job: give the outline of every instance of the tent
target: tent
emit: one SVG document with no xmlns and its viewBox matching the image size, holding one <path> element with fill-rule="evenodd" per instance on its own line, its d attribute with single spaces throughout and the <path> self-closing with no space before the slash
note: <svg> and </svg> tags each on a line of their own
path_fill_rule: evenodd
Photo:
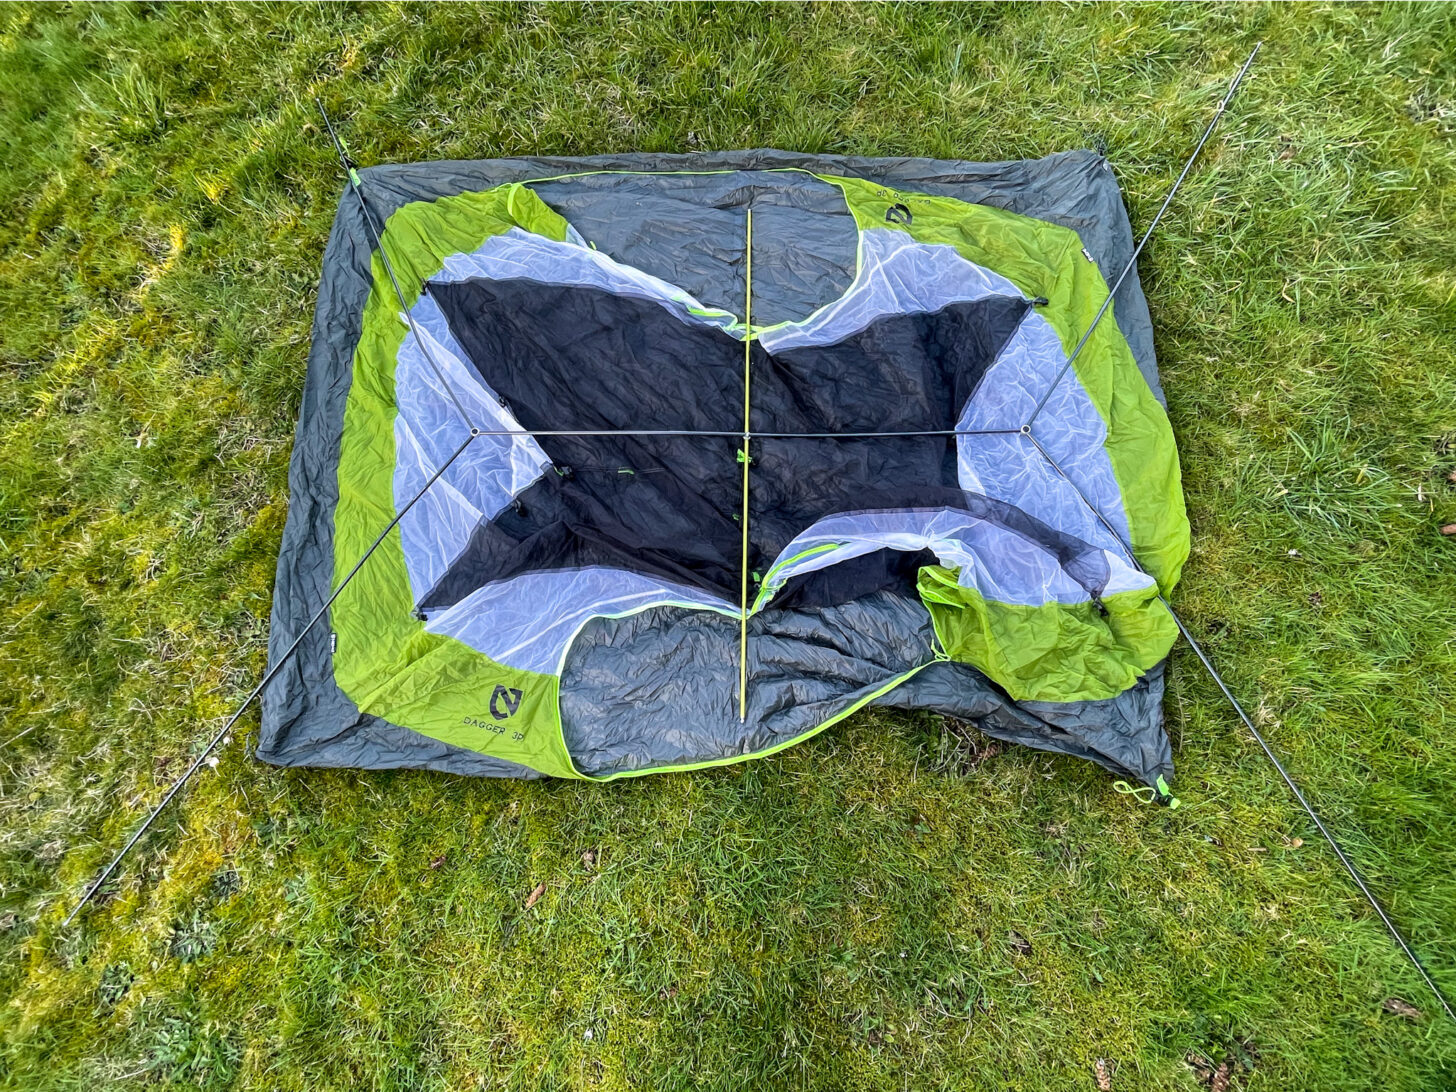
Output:
<svg viewBox="0 0 1456 1092">
<path fill-rule="evenodd" d="M 339 209 L 325 256 L 273 607 L 269 654 L 279 676 L 265 694 L 258 757 L 276 765 L 427 768 L 477 776 L 607 778 L 715 765 L 765 755 L 807 738 L 868 705 L 930 710 L 970 720 L 992 737 L 1086 758 L 1166 794 L 1173 767 L 1161 713 L 1165 660 L 1178 631 L 1165 603 L 1190 546 L 1174 441 L 1162 402 L 1146 304 L 1134 274 L 1096 322 L 1134 243 L 1110 166 L 1090 151 L 1004 164 L 753 152 L 407 164 L 363 169 Z"/>
</svg>

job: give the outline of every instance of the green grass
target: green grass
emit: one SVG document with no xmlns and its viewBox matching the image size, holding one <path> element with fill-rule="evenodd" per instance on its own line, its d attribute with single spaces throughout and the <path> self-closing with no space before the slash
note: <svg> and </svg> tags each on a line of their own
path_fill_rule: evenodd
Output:
<svg viewBox="0 0 1456 1092">
<path fill-rule="evenodd" d="M 1195 552 L 1175 600 L 1451 992 L 1456 994 L 1456 541 L 1437 530 L 1456 519 L 1456 9 L 1447 6 L 327 7 L 28 6 L 0 11 L 0 991 L 0 1086 L 27 1090 L 138 1087 L 300 1089 L 1091 1089 L 1102 1058 L 1117 1090 L 1196 1089 L 1228 1078 L 1238 1090 L 1456 1088 L 1456 1026 L 1446 1022 L 1187 652 L 1175 655 L 1168 703 L 1183 809 L 1138 806 L 1089 765 L 1013 749 L 978 760 L 931 717 L 861 714 L 804 746 L 747 766 L 608 784 L 474 782 L 416 773 L 282 772 L 254 763 L 235 738 L 130 861 L 112 894 L 68 931 L 59 922 L 96 870 L 259 675 L 317 272 L 342 181 L 309 102 L 322 93 L 363 161 L 763 146 L 861 154 L 1017 158 L 1088 145 L 1107 151 L 1137 226 L 1147 223 L 1233 70 L 1260 37 L 1263 57 L 1142 262 L 1194 525 Z"/>
</svg>

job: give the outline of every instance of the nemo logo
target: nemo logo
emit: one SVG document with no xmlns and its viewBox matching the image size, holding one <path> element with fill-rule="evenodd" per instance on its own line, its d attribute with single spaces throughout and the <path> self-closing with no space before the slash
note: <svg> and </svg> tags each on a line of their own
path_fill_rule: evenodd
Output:
<svg viewBox="0 0 1456 1092">
<path fill-rule="evenodd" d="M 510 688 L 497 684 L 492 694 L 489 705 L 489 709 L 493 718 L 498 721 L 506 720 L 517 713 L 522 699 L 522 690 L 515 688 Z"/>
</svg>

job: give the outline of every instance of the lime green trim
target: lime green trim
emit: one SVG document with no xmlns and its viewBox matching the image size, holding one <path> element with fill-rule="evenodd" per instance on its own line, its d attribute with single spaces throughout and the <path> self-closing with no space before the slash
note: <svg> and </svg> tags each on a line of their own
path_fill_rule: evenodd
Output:
<svg viewBox="0 0 1456 1092">
<path fill-rule="evenodd" d="M 930 614 L 937 637 L 951 658 L 976 666 L 1018 701 L 1073 701 L 1106 699 L 1122 692 L 1167 655 L 1177 637 L 1176 625 L 1154 586 L 1114 594 L 1101 600 L 1102 610 L 1092 600 L 1078 603 L 1011 604 L 985 599 L 977 589 L 960 586 L 955 572 L 935 565 L 921 568 L 917 588 Z"/>
</svg>

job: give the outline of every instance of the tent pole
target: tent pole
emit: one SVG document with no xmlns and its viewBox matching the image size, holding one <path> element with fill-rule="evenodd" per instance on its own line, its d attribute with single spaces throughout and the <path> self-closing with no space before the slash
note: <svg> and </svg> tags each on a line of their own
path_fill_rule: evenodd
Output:
<svg viewBox="0 0 1456 1092">
<path fill-rule="evenodd" d="M 748 610 L 749 540 L 749 480 L 751 425 L 751 350 L 752 328 L 751 312 L 752 300 L 751 266 L 752 250 L 752 207 L 746 209 L 745 264 L 745 295 L 743 385 L 744 394 L 742 448 L 739 454 L 742 464 L 741 543 L 740 618 L 739 651 L 739 688 L 738 701 L 740 722 L 746 722 L 748 667 L 747 638 Z"/>
<path fill-rule="evenodd" d="M 62 923 L 62 928 L 67 927 L 96 894 L 126 856 L 234 726 L 242 715 L 289 661 L 302 643 L 305 637 L 322 618 L 370 557 L 394 528 L 474 440 L 476 436 L 470 435 L 452 454 L 424 485 L 394 517 L 358 560 L 342 581 L 305 625 L 292 642 L 182 775 L 172 785 L 166 794 L 87 890 Z"/>
<path fill-rule="evenodd" d="M 320 99 L 316 98 L 315 103 L 321 115 L 342 167 L 345 171 L 352 191 L 357 199 L 373 244 L 388 275 L 406 321 L 426 361 L 445 391 L 461 421 L 473 435 L 478 435 L 478 430 L 435 359 L 420 331 L 404 294 L 390 258 L 382 242 L 382 230 L 368 206 L 363 191 L 357 165 L 349 154 L 343 141 L 336 131 Z M 427 284 L 422 290 L 428 292 Z"/>
<path fill-rule="evenodd" d="M 481 432 L 474 424 L 431 353 L 415 322 L 387 252 L 383 246 L 379 227 L 366 202 L 357 168 L 319 98 L 316 104 L 361 209 L 366 228 L 386 270 L 410 328 L 424 356 L 469 432 L 468 436 L 426 483 L 395 516 L 359 559 L 344 579 L 306 624 L 289 647 L 180 777 L 89 888 L 61 924 L 66 928 L 89 902 L 130 851 L 233 727 L 247 709 L 291 658 L 304 639 L 397 524 Z"/>
<path fill-rule="evenodd" d="M 1367 882 L 1359 869 L 1310 803 L 1301 789 L 1230 689 L 1198 642 L 1194 638 L 1167 598 L 1160 593 L 1158 599 L 1168 611 L 1179 632 L 1232 708 L 1274 767 L 1283 781 L 1384 925 L 1387 931 L 1427 985 L 1449 1018 L 1456 1020 L 1456 1011 Z M 1146 574 L 1129 545 L 1084 492 L 1065 472 L 1030 430 L 1029 425 L 1023 432 L 1057 474 L 1071 486 L 1081 500 L 1118 543 L 1133 566 Z"/>
<path fill-rule="evenodd" d="M 1306 798 L 1302 791 L 1231 691 L 1207 655 L 1165 598 L 1160 595 L 1159 599 L 1168 610 L 1183 638 L 1274 767 L 1288 788 L 1329 845 L 1353 881 L 1384 924 L 1387 931 L 1407 957 L 1450 1019 L 1456 1020 L 1456 1011 L 1371 889 L 1357 866 L 1347 855 L 1338 841 Z"/>
<path fill-rule="evenodd" d="M 1033 424 L 1111 306 L 1115 295 L 1131 272 L 1138 258 L 1196 161 L 1253 63 L 1262 46 L 1261 42 L 1256 44 L 1241 68 L 1234 77 L 1226 93 L 1157 212 L 1120 273 L 1109 290 L 1106 298 L 1063 366 L 1036 404 L 1027 423 Z"/>
<path fill-rule="evenodd" d="M 616 428 L 608 429 L 564 430 L 515 428 L 515 429 L 476 430 L 475 435 L 494 437 L 593 437 L 616 436 L 739 438 L 745 434 L 740 431 L 637 429 Z M 1023 431 L 1016 428 L 986 429 L 901 430 L 891 431 L 849 432 L 752 432 L 748 435 L 754 439 L 848 439 L 1015 435 Z"/>
</svg>

